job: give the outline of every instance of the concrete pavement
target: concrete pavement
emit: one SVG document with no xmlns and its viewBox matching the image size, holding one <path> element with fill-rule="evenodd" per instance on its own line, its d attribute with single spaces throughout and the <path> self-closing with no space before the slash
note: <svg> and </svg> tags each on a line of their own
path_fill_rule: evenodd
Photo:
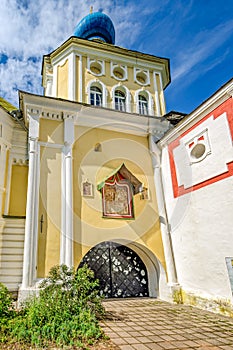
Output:
<svg viewBox="0 0 233 350">
<path fill-rule="evenodd" d="M 149 298 L 143 299 L 124 299 L 108 300 L 104 301 L 104 305 L 107 312 L 107 319 L 102 322 L 102 326 L 105 332 L 110 338 L 112 342 L 122 350 L 150 350 L 179 349 L 186 350 L 190 349 L 207 350 L 233 350 L 233 319 L 228 317 L 223 316 L 188 306 L 172 304 Z"/>
</svg>

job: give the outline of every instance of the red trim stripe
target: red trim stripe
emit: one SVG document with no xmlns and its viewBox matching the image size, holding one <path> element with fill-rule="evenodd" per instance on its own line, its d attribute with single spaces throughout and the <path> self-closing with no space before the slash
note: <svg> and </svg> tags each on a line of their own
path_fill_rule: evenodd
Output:
<svg viewBox="0 0 233 350">
<path fill-rule="evenodd" d="M 231 176 L 233 176 L 233 162 L 227 163 L 228 171 L 211 178 L 184 190 L 184 186 L 178 186 L 177 176 L 175 163 L 173 153 L 174 149 L 180 145 L 180 139 L 186 135 L 191 131 L 204 122 L 204 121 L 213 116 L 215 120 L 225 112 L 227 117 L 231 134 L 233 141 L 233 101 L 231 97 L 219 106 L 213 111 L 207 115 L 182 134 L 176 139 L 168 145 L 169 157 L 170 166 L 171 172 L 171 176 L 173 189 L 173 193 L 175 198 L 179 196 L 183 195 L 187 193 L 201 188 Z"/>
</svg>

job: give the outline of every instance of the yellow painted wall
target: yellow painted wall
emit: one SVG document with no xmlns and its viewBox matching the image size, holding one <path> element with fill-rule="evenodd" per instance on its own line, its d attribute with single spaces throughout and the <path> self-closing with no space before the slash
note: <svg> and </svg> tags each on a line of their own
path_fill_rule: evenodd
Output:
<svg viewBox="0 0 233 350">
<path fill-rule="evenodd" d="M 9 181 L 7 174 L 8 175 L 9 159 L 9 150 L 7 150 L 6 153 L 6 159 L 5 168 L 4 185 L 5 190 L 7 187 L 7 181 Z M 4 191 L 2 197 L 2 208 L 1 213 L 4 214 L 5 208 L 6 195 L 6 191 Z"/>
<path fill-rule="evenodd" d="M 44 142 L 54 143 L 57 144 L 63 144 L 64 136 L 64 130 L 63 121 L 44 119 L 41 118 L 40 121 L 39 137 L 39 141 Z"/>
<path fill-rule="evenodd" d="M 68 99 L 68 75 L 69 65 L 68 58 L 64 63 L 63 65 L 59 65 L 57 69 L 57 97 L 61 98 Z"/>
<path fill-rule="evenodd" d="M 28 170 L 28 166 L 24 165 L 12 165 L 11 186 L 10 195 L 9 210 L 8 215 L 17 216 L 25 216 L 26 214 L 26 200 L 27 192 Z"/>
<path fill-rule="evenodd" d="M 74 266 L 78 266 L 81 260 L 90 248 L 103 241 L 124 241 L 126 245 L 134 242 L 146 247 L 153 252 L 165 268 L 165 263 L 156 200 L 151 159 L 148 149 L 148 138 L 100 129 L 92 129 L 85 127 L 75 126 L 75 142 L 73 146 L 73 193 L 74 215 Z M 38 277 L 43 277 L 47 275 L 51 267 L 59 263 L 60 259 L 61 205 L 61 170 L 62 162 L 60 149 L 45 147 L 41 147 L 39 208 L 38 259 Z M 123 163 L 149 190 L 149 200 L 141 200 L 139 194 L 134 196 L 135 220 L 110 219 L 102 218 L 102 201 L 101 194 L 97 189 L 97 184 L 109 175 L 115 169 Z M 49 140 L 60 144 L 63 136 L 63 123 L 57 121 L 41 120 L 40 139 L 44 141 Z M 93 197 L 81 197 L 81 183 L 87 180 L 93 184 Z M 101 143 L 101 152 L 95 152 L 94 148 L 97 143 Z M 40 222 L 43 214 L 43 222 L 42 233 Z"/>
<path fill-rule="evenodd" d="M 113 240 L 124 241 L 129 243 L 136 242 L 149 248 L 165 267 L 165 263 L 159 221 L 158 217 L 152 168 L 150 155 L 148 149 L 148 143 L 147 138 L 110 131 L 98 129 L 90 129 L 82 127 L 76 127 L 75 132 L 75 137 L 76 141 L 73 148 L 74 180 L 74 217 L 75 221 L 74 226 L 75 242 L 74 261 L 76 268 L 82 258 L 90 248 L 103 241 Z M 97 189 L 97 184 L 109 175 L 115 169 L 120 166 L 123 162 L 130 171 L 149 189 L 150 200 L 141 200 L 139 194 L 134 195 L 135 220 L 110 219 L 102 218 L 102 205 L 101 194 Z M 94 195 L 91 197 L 81 197 L 81 183 L 87 180 L 93 184 Z M 100 143 L 102 148 L 102 152 L 95 152 L 94 147 L 96 143 Z"/>
<path fill-rule="evenodd" d="M 40 171 L 40 181 L 39 204 L 39 212 L 38 219 L 39 223 L 38 242 L 38 262 L 37 269 L 38 277 L 43 277 L 47 275 L 52 266 L 59 264 L 60 258 L 60 241 L 61 219 L 61 150 L 59 149 L 41 147 L 40 158 L 41 156 Z M 43 220 L 42 231 L 40 222 L 42 217 L 43 214 Z"/>
<path fill-rule="evenodd" d="M 154 88 L 153 73 L 154 72 L 150 71 L 150 84 L 144 87 L 136 82 L 134 80 L 133 66 L 128 66 L 128 79 L 121 82 L 112 77 L 111 76 L 110 63 L 110 59 L 105 61 L 105 75 L 101 76 L 97 76 L 93 74 L 87 70 L 87 58 L 83 55 L 82 60 L 83 73 L 81 78 L 82 82 L 83 89 L 82 100 L 84 103 L 88 103 L 88 99 L 87 88 L 89 82 L 93 80 L 101 81 L 102 83 L 106 85 L 108 91 L 107 98 L 107 107 L 112 108 L 112 100 L 111 95 L 112 87 L 118 84 L 126 87 L 130 90 L 131 94 L 131 112 L 136 112 L 136 106 L 134 102 L 135 100 L 135 92 L 143 88 L 147 91 L 151 93 L 153 98 L 155 93 Z M 77 101 L 80 101 L 79 86 L 79 78 L 80 80 L 79 72 L 79 57 L 76 56 L 76 97 Z M 160 106 L 164 104 L 160 91 L 159 89 Z M 162 106 L 162 110 L 165 111 L 165 106 Z M 155 106 L 155 113 L 157 112 L 157 108 Z M 160 83 L 158 80 L 159 86 L 160 90 Z"/>
</svg>

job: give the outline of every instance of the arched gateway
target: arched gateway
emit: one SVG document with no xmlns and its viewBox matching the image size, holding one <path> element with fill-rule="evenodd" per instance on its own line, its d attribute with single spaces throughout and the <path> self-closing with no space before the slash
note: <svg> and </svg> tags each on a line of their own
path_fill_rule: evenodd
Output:
<svg viewBox="0 0 233 350">
<path fill-rule="evenodd" d="M 95 277 L 99 279 L 100 285 L 100 294 L 105 296 L 106 298 L 137 297 L 145 297 L 149 296 L 148 287 L 148 277 L 146 267 L 141 259 L 133 250 L 126 246 L 113 242 L 103 242 L 92 248 L 84 257 L 79 267 L 83 266 L 85 264 L 94 271 Z"/>
</svg>

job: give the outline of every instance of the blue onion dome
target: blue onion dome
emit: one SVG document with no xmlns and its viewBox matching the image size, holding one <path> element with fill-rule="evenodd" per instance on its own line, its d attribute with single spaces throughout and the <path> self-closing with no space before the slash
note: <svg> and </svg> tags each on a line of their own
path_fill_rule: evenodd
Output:
<svg viewBox="0 0 233 350">
<path fill-rule="evenodd" d="M 110 18 L 105 14 L 101 12 L 93 12 L 84 17 L 77 25 L 74 32 L 74 36 L 79 37 L 85 39 L 91 40 L 95 39 L 103 41 L 110 44 L 115 44 L 115 31 L 114 26 Z"/>
</svg>

